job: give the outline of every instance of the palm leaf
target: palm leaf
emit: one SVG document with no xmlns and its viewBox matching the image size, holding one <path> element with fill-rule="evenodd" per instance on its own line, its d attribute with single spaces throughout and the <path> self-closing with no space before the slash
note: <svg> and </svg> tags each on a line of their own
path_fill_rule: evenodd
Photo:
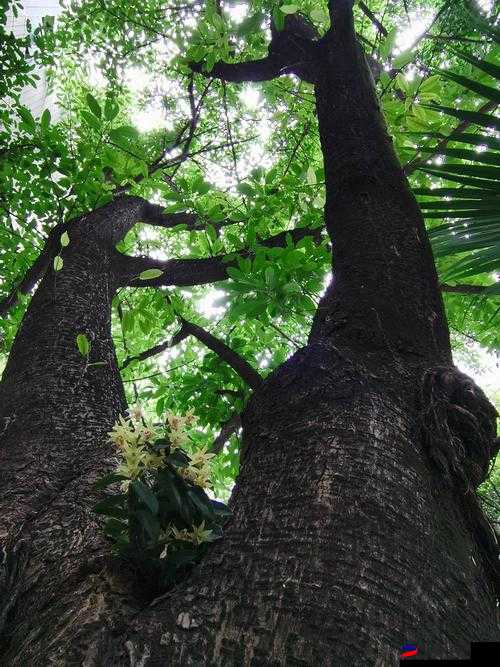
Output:
<svg viewBox="0 0 500 667">
<path fill-rule="evenodd" d="M 482 130 L 477 133 L 462 131 L 469 126 L 500 130 L 500 119 L 491 113 L 485 113 L 500 103 L 500 93 L 497 89 L 453 72 L 442 72 L 444 77 L 457 83 L 487 101 L 480 111 L 475 111 L 438 105 L 425 105 L 460 120 L 459 128 L 447 136 L 437 132 L 426 133 L 426 137 L 436 138 L 439 143 L 434 147 L 423 146 L 419 149 L 422 154 L 441 155 L 446 159 L 442 164 L 425 164 L 418 167 L 420 171 L 456 186 L 444 185 L 433 188 L 418 188 L 414 190 L 425 218 L 431 220 L 449 220 L 430 229 L 429 235 L 435 256 L 439 258 L 461 256 L 449 266 L 441 277 L 445 280 L 461 280 L 500 270 L 500 151 L 500 140 Z M 500 81 L 500 67 L 491 62 L 467 54 L 454 52 L 460 57 L 477 69 Z M 500 294 L 499 284 L 494 284 L 484 294 L 493 296 Z M 454 142 L 462 147 L 450 146 Z"/>
</svg>

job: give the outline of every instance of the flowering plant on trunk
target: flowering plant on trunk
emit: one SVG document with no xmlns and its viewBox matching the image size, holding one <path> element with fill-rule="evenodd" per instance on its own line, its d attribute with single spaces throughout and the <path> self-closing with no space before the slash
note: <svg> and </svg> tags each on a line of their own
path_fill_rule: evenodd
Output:
<svg viewBox="0 0 500 667">
<path fill-rule="evenodd" d="M 189 452 L 182 448 L 192 439 L 188 431 L 196 424 L 196 418 L 191 411 L 182 416 L 167 412 L 165 423 L 160 426 L 147 423 L 139 408 L 133 408 L 128 418 L 120 416 L 109 435 L 111 442 L 116 446 L 119 460 L 116 470 L 97 481 L 96 488 L 102 489 L 119 484 L 115 491 L 95 506 L 96 512 L 105 516 L 105 532 L 112 542 L 115 555 L 129 563 L 136 573 L 142 588 L 151 596 L 163 592 L 187 573 L 206 551 L 208 544 L 222 535 L 222 526 L 230 514 L 225 504 L 210 498 L 207 492 L 210 488 L 210 461 L 214 454 L 208 453 L 206 447 Z"/>
</svg>

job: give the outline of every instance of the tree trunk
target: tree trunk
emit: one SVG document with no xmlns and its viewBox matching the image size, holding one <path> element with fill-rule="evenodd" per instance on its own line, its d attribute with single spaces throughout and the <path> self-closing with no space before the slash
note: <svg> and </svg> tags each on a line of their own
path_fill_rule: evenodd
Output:
<svg viewBox="0 0 500 667">
<path fill-rule="evenodd" d="M 40 664 L 44 652 L 36 648 L 37 640 L 45 644 L 45 633 L 52 629 L 52 615 L 58 616 L 64 591 L 73 596 L 73 588 L 91 572 L 101 569 L 100 560 L 108 550 L 92 509 L 97 500 L 90 487 L 92 483 L 111 463 L 111 450 L 106 443 L 106 435 L 125 406 L 124 394 L 111 337 L 111 302 L 116 286 L 113 268 L 114 245 L 137 220 L 137 211 L 144 202 L 131 198 L 123 198 L 68 225 L 70 244 L 62 253 L 64 264 L 61 272 L 48 268 L 29 306 L 13 346 L 0 387 L 0 486 L 1 490 L 0 537 L 3 552 L 0 573 L 0 656 L 30 655 L 29 659 L 19 658 L 22 664 Z M 88 358 L 79 353 L 76 343 L 77 334 L 85 334 L 92 347 Z"/>
<path fill-rule="evenodd" d="M 95 241 L 95 224 L 70 247 L 62 273 L 46 275 L 24 320 L 6 370 L 1 397 L 4 420 L 1 534 L 7 537 L 1 582 L 5 627 L 3 648 L 5 665 L 267 665 L 397 665 L 400 645 L 413 642 L 423 658 L 467 658 L 471 641 L 496 639 L 496 596 L 483 553 L 464 510 L 462 490 L 440 479 L 422 439 L 420 389 L 427 370 L 451 363 L 448 336 L 433 263 L 422 220 L 385 133 L 361 54 L 353 42 L 324 40 L 323 64 L 316 86 L 318 112 L 327 179 L 326 221 L 335 249 L 334 281 L 319 309 L 308 346 L 297 352 L 256 390 L 244 414 L 241 470 L 231 502 L 233 513 L 222 540 L 214 544 L 189 579 L 142 609 L 127 575 L 107 558 L 108 549 L 92 516 L 90 484 L 106 465 L 105 433 L 124 405 L 109 332 L 110 302 L 114 289 L 110 239 Z M 80 331 L 93 339 L 92 361 L 105 361 L 107 365 L 88 368 L 73 344 Z"/>
</svg>

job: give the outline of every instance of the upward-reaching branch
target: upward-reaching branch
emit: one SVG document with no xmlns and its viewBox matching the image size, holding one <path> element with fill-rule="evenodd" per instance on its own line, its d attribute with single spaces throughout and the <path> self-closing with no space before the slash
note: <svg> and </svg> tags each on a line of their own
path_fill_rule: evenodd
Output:
<svg viewBox="0 0 500 667">
<path fill-rule="evenodd" d="M 253 369 L 251 365 L 240 355 L 232 349 L 225 343 L 201 327 L 180 317 L 182 325 L 181 331 L 193 336 L 221 358 L 224 361 L 254 390 L 255 390 L 262 384 L 263 380 L 259 373 Z"/>
<path fill-rule="evenodd" d="M 0 301 L 0 316 L 4 316 L 17 302 L 20 294 L 29 294 L 36 284 L 42 278 L 54 257 L 57 253 L 57 242 L 64 229 L 64 225 L 57 225 L 51 232 L 41 253 L 25 274 L 17 283 L 6 297 Z"/>
</svg>

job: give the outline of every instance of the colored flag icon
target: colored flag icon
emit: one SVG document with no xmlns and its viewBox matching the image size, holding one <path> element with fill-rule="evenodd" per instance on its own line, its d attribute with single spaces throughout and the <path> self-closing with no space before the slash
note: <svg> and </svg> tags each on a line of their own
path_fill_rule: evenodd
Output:
<svg viewBox="0 0 500 667">
<path fill-rule="evenodd" d="M 418 654 L 418 650 L 416 645 L 411 644 L 407 644 L 407 645 L 402 646 L 400 656 L 401 659 L 415 656 Z"/>
</svg>

